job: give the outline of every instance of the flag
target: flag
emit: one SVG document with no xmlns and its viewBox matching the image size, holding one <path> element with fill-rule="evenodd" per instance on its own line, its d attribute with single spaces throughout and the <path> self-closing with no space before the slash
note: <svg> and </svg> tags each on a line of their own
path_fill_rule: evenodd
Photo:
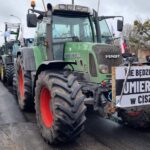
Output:
<svg viewBox="0 0 150 150">
<path fill-rule="evenodd" d="M 126 40 L 125 40 L 123 36 L 122 35 L 120 41 L 121 49 L 121 53 L 124 54 L 126 52 L 127 46 Z"/>
</svg>

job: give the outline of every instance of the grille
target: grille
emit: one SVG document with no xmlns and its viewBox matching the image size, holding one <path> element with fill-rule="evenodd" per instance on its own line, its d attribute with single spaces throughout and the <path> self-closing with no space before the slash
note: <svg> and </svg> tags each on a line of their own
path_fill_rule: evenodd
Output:
<svg viewBox="0 0 150 150">
<path fill-rule="evenodd" d="M 96 55 L 99 66 L 100 64 L 104 64 L 107 65 L 109 69 L 109 73 L 111 73 L 111 68 L 114 66 L 119 66 L 121 64 L 122 60 L 121 53 L 119 49 L 115 46 L 109 45 L 102 45 L 101 44 L 93 46 L 93 49 Z M 114 58 L 114 56 L 117 56 L 117 58 Z"/>
<path fill-rule="evenodd" d="M 13 61 L 12 56 L 6 56 L 5 61 L 6 64 L 10 64 L 14 62 Z"/>
</svg>

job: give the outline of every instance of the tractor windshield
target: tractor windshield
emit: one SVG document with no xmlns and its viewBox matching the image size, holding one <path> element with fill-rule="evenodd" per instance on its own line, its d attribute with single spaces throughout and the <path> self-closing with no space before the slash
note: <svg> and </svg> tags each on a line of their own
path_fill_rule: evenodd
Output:
<svg viewBox="0 0 150 150">
<path fill-rule="evenodd" d="M 107 23 L 106 20 L 103 20 L 99 21 L 99 23 L 101 34 L 101 41 L 102 43 L 111 44 L 113 40 L 113 37 L 111 33 Z"/>
<path fill-rule="evenodd" d="M 78 42 L 93 42 L 93 35 L 92 28 L 89 17 L 87 16 L 64 16 L 58 16 L 54 15 L 53 18 L 53 39 L 55 42 L 55 39 L 67 39 L 71 38 Z"/>
</svg>

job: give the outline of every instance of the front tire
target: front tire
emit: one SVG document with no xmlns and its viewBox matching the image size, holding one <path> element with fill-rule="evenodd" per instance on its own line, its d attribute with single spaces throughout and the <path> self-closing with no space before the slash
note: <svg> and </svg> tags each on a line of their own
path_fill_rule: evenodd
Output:
<svg viewBox="0 0 150 150">
<path fill-rule="evenodd" d="M 64 75 L 59 72 L 52 73 L 47 71 L 43 71 L 38 77 L 38 79 L 36 83 L 35 94 L 35 107 L 36 113 L 37 123 L 40 129 L 40 131 L 45 140 L 52 144 L 55 143 L 72 141 L 78 137 L 84 129 L 85 115 L 86 108 L 84 104 L 84 95 L 82 94 L 81 87 L 74 76 L 74 75 L 70 74 Z"/>
<path fill-rule="evenodd" d="M 23 62 L 21 58 L 19 57 L 18 56 L 17 73 L 17 94 L 19 106 L 20 106 L 21 110 L 26 111 L 32 111 L 34 107 L 34 103 L 32 95 L 32 87 L 31 72 L 29 71 L 25 71 L 23 66 Z"/>
<path fill-rule="evenodd" d="M 13 65 L 7 65 L 5 70 L 6 80 L 7 85 L 12 85 L 13 83 L 14 67 Z"/>
</svg>

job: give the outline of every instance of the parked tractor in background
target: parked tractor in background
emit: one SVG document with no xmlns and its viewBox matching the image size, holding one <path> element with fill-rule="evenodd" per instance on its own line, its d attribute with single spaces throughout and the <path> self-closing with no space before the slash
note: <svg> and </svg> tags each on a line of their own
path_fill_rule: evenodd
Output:
<svg viewBox="0 0 150 150">
<path fill-rule="evenodd" d="M 16 71 L 17 69 L 15 69 L 13 76 L 13 93 L 16 98 L 17 96 L 17 87 L 16 87 L 18 83 L 17 82 L 17 75 Z M 22 47 L 28 47 L 28 48 L 33 46 L 34 44 L 34 39 L 32 38 L 24 38 L 23 41 L 24 45 L 23 43 Z M 17 67 L 17 64 L 15 63 L 17 63 L 15 58 L 14 64 L 15 68 Z M 18 48 L 17 50 L 18 55 L 20 52 L 20 51 Z M 17 54 L 15 55 L 16 57 L 17 55 Z"/>
<path fill-rule="evenodd" d="M 18 50 L 20 46 L 20 42 L 18 40 L 20 29 L 20 24 L 5 23 L 5 34 L 4 32 L 5 44 L 3 46 L 3 54 L 1 56 L 1 63 L 0 65 L 2 66 L 1 69 L 0 77 L 3 82 L 9 84 L 7 85 L 12 85 L 13 81 L 14 67 L 14 57 L 15 59 L 17 54 L 17 50 Z"/>
<path fill-rule="evenodd" d="M 91 105 L 94 111 L 98 111 L 101 116 L 105 117 L 109 117 L 118 110 L 120 116 L 124 119 L 120 114 L 124 108 L 116 108 L 117 105 L 114 99 L 112 101 L 112 67 L 120 66 L 122 63 L 122 56 L 121 51 L 112 44 L 113 39 L 111 38 L 109 29 L 104 19 L 104 25 L 105 32 L 102 32 L 102 26 L 100 25 L 101 19 L 94 10 L 92 11 L 87 7 L 76 5 L 70 5 L 60 4 L 53 8 L 51 4 L 47 4 L 47 11 L 41 11 L 34 9 L 36 3 L 32 2 L 33 9 L 28 9 L 27 22 L 28 27 L 37 27 L 35 42 L 33 47 L 22 47 L 17 54 L 16 73 L 16 85 L 18 102 L 21 109 L 25 111 L 33 109 L 35 102 L 35 107 L 37 122 L 41 133 L 44 139 L 50 143 L 68 142 L 77 138 L 84 129 L 86 106 Z M 118 20 L 118 31 L 122 31 L 123 27 L 123 21 Z M 129 114 L 123 114 L 127 116 Z"/>
</svg>

